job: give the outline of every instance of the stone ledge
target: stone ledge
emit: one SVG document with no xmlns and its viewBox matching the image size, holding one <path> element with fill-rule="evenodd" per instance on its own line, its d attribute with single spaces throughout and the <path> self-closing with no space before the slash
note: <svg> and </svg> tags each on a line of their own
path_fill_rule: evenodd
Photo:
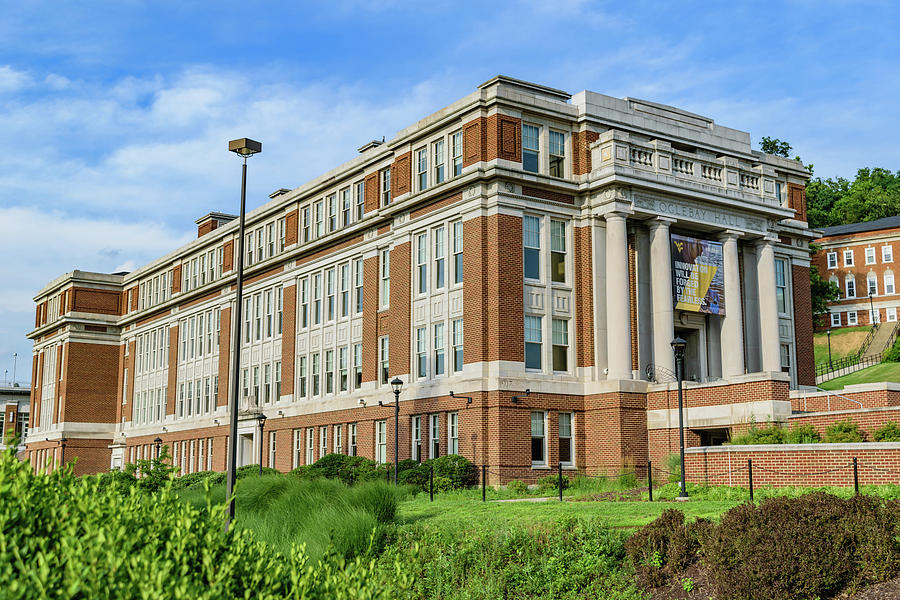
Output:
<svg viewBox="0 0 900 600">
<path fill-rule="evenodd" d="M 726 453 L 732 452 L 739 453 L 746 452 L 811 451 L 834 450 L 854 451 L 863 450 L 893 450 L 900 451 L 900 442 L 861 442 L 859 443 L 844 443 L 786 444 L 733 445 L 697 447 L 686 448 L 685 452 L 689 454 Z"/>
</svg>

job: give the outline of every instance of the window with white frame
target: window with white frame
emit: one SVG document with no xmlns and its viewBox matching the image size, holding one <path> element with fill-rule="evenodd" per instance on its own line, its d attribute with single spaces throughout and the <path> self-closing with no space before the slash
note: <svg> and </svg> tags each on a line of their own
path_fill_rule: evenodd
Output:
<svg viewBox="0 0 900 600">
<path fill-rule="evenodd" d="M 334 426 L 334 436 L 333 434 L 334 441 L 333 452 L 336 454 L 343 454 L 343 434 L 342 425 L 338 424 Z"/>
<path fill-rule="evenodd" d="M 830 315 L 830 323 L 832 327 L 837 327 L 841 326 L 841 317 L 839 312 L 831 312 Z"/>
<path fill-rule="evenodd" d="M 875 247 L 866 247 L 865 250 L 865 264 L 867 265 L 876 264 Z"/>
<path fill-rule="evenodd" d="M 277 220 L 278 234 L 278 251 L 280 252 L 285 249 L 286 241 L 286 218 L 281 218 Z"/>
<path fill-rule="evenodd" d="M 268 223 L 266 227 L 267 257 L 271 258 L 275 255 L 276 251 L 276 243 L 277 243 L 275 235 L 275 223 Z"/>
<path fill-rule="evenodd" d="M 872 296 L 877 296 L 877 276 L 873 273 L 869 273 L 867 276 L 867 295 Z"/>
<path fill-rule="evenodd" d="M 459 431 L 458 412 L 452 412 L 447 414 L 448 430 L 448 454 L 454 455 L 459 453 Z"/>
<path fill-rule="evenodd" d="M 462 132 L 458 131 L 450 135 L 451 151 L 452 176 L 458 176 L 462 174 L 463 162 L 462 156 L 463 140 Z"/>
<path fill-rule="evenodd" d="M 330 194 L 326 199 L 327 221 L 327 231 L 330 233 L 336 231 L 337 227 L 337 194 Z"/>
<path fill-rule="evenodd" d="M 445 266 L 445 251 L 446 239 L 444 226 L 439 226 L 434 229 L 432 233 L 433 237 L 433 257 L 434 289 L 443 289 L 445 286 L 446 271 Z"/>
<path fill-rule="evenodd" d="M 537 173 L 540 169 L 540 153 L 539 149 L 540 139 L 540 128 L 536 126 L 527 124 L 522 124 L 522 148 L 523 170 Z"/>
<path fill-rule="evenodd" d="M 852 274 L 848 274 L 845 279 L 845 286 L 846 298 L 856 298 L 856 287 L 855 276 Z"/>
<path fill-rule="evenodd" d="M 421 445 L 422 445 L 421 426 L 421 416 L 413 416 L 411 419 L 411 459 L 421 463 L 422 458 Z"/>
<path fill-rule="evenodd" d="M 382 207 L 387 206 L 391 203 L 391 173 L 390 168 L 385 168 L 380 171 L 380 180 L 381 188 L 380 186 L 381 205 Z"/>
<path fill-rule="evenodd" d="M 884 274 L 884 295 L 890 295 L 895 293 L 894 275 L 892 271 L 886 271 Z"/>
<path fill-rule="evenodd" d="M 428 279 L 427 274 L 428 268 L 427 264 L 428 256 L 428 238 L 426 233 L 421 233 L 416 236 L 416 270 L 417 292 L 419 295 L 427 293 L 428 289 Z"/>
<path fill-rule="evenodd" d="M 566 223 L 561 221 L 550 220 L 551 234 L 551 281 L 558 283 L 566 283 Z"/>
<path fill-rule="evenodd" d="M 348 452 L 349 456 L 357 456 L 357 423 L 353 423 L 348 426 L 349 441 Z"/>
<path fill-rule="evenodd" d="M 780 346 L 780 360 L 781 368 L 782 372 L 786 373 L 790 373 L 791 369 L 791 358 L 790 345 L 782 343 Z"/>
<path fill-rule="evenodd" d="M 849 311 L 845 314 L 847 314 L 847 322 L 849 326 L 854 326 L 858 325 L 858 316 L 857 311 Z"/>
<path fill-rule="evenodd" d="M 389 336 L 384 336 L 379 339 L 379 361 L 380 381 L 382 385 L 387 385 L 390 380 L 389 375 Z"/>
<path fill-rule="evenodd" d="M 452 233 L 453 271 L 453 284 L 461 284 L 463 281 L 463 222 L 457 221 L 452 224 Z"/>
<path fill-rule="evenodd" d="M 312 396 L 320 396 L 320 354 L 316 353 L 311 356 L 311 388 Z"/>
<path fill-rule="evenodd" d="M 340 267 L 340 317 L 348 317 L 350 313 L 350 293 L 349 289 L 350 283 L 350 264 L 342 264 Z"/>
<path fill-rule="evenodd" d="M 362 343 L 358 343 L 353 346 L 353 382 L 354 389 L 359 389 L 362 384 Z"/>
<path fill-rule="evenodd" d="M 361 221 L 364 217 L 365 205 L 365 184 L 363 180 L 354 184 L 355 200 L 355 217 L 357 221 Z"/>
<path fill-rule="evenodd" d="M 433 151 L 432 155 L 433 167 L 433 181 L 434 185 L 442 183 L 445 179 L 444 139 L 442 139 L 433 143 Z"/>
<path fill-rule="evenodd" d="M 387 435 L 386 430 L 386 421 L 376 421 L 376 433 L 375 456 L 376 462 L 380 464 L 387 462 L 387 446 L 386 439 Z"/>
<path fill-rule="evenodd" d="M 303 398 L 307 396 L 307 356 L 301 356 L 298 360 L 298 397 Z"/>
<path fill-rule="evenodd" d="M 348 391 L 349 382 L 348 359 L 348 347 L 340 347 L 338 350 L 338 383 L 340 392 L 344 392 Z"/>
<path fill-rule="evenodd" d="M 306 243 L 310 242 L 311 238 L 311 231 L 310 208 L 307 206 L 302 209 L 302 238 L 301 236 L 302 243 Z"/>
<path fill-rule="evenodd" d="M 314 233 L 316 239 L 321 238 L 324 234 L 324 201 L 318 201 L 313 205 L 314 219 Z"/>
<path fill-rule="evenodd" d="M 788 311 L 787 296 L 786 269 L 786 265 L 785 261 L 781 259 L 777 259 L 775 262 L 776 300 L 779 314 L 786 314 Z"/>
<path fill-rule="evenodd" d="M 868 311 L 869 315 L 869 323 L 875 325 L 881 323 L 881 316 L 880 309 L 875 309 L 873 310 L 871 309 Z"/>
<path fill-rule="evenodd" d="M 440 454 L 440 414 L 433 414 L 429 416 L 429 459 L 439 458 Z"/>
<path fill-rule="evenodd" d="M 416 171 L 417 191 L 422 191 L 428 188 L 428 153 L 427 148 L 422 148 L 416 151 Z"/>
<path fill-rule="evenodd" d="M 893 322 L 897 321 L 897 307 L 888 307 L 885 309 L 886 315 L 886 322 Z"/>
<path fill-rule="evenodd" d="M 320 426 L 319 431 L 319 439 L 320 443 L 319 452 L 319 457 L 321 458 L 325 456 L 328 452 L 327 434 L 328 430 L 327 426 Z"/>
<path fill-rule="evenodd" d="M 331 321 L 335 320 L 336 312 L 335 279 L 335 269 L 331 268 L 326 271 L 326 314 L 327 321 Z"/>
<path fill-rule="evenodd" d="M 364 268 L 363 259 L 354 259 L 354 295 L 355 313 L 360 315 L 363 311 L 363 292 Z"/>
<path fill-rule="evenodd" d="M 882 263 L 888 263 L 893 262 L 893 258 L 892 247 L 891 245 L 882 246 Z"/>
<path fill-rule="evenodd" d="M 546 423 L 546 413 L 541 411 L 535 411 L 531 413 L 531 461 L 533 466 L 542 466 L 547 464 Z"/>
<path fill-rule="evenodd" d="M 552 328 L 553 346 L 552 350 L 553 356 L 553 370 L 560 372 L 568 372 L 568 320 L 554 318 L 552 321 Z"/>
<path fill-rule="evenodd" d="M 437 323 L 433 325 L 433 367 L 434 371 L 433 375 L 436 377 L 444 375 L 446 371 L 445 360 L 445 334 L 444 336 L 445 327 L 444 323 Z"/>
<path fill-rule="evenodd" d="M 275 468 L 276 446 L 276 431 L 271 431 L 273 432 L 269 432 L 268 451 L 269 449 L 268 463 L 268 467 Z"/>
<path fill-rule="evenodd" d="M 380 258 L 380 300 L 380 309 L 385 309 L 389 307 L 390 293 L 390 249 L 385 249 L 381 251 Z"/>
<path fill-rule="evenodd" d="M 331 395 L 334 391 L 334 350 L 327 350 L 325 353 L 325 392 Z"/>
<path fill-rule="evenodd" d="M 541 325 L 542 317 L 539 316 L 525 315 L 524 320 L 525 331 L 524 335 L 525 345 L 525 365 L 526 369 L 531 369 L 540 370 L 542 367 L 541 355 L 542 351 L 542 334 Z"/>
<path fill-rule="evenodd" d="M 854 257 L 852 249 L 848 249 L 843 251 L 844 266 L 847 267 L 854 266 Z"/>
<path fill-rule="evenodd" d="M 314 443 L 315 429 L 312 427 L 308 427 L 306 430 L 306 464 L 309 465 L 313 464 L 315 461 L 314 449 L 315 447 Z"/>
<path fill-rule="evenodd" d="M 452 355 L 453 364 L 452 366 L 453 372 L 461 372 L 463 369 L 463 361 L 464 357 L 463 350 L 463 318 L 453 320 L 451 325 L 452 329 Z"/>
<path fill-rule="evenodd" d="M 525 215 L 523 218 L 523 251 L 524 277 L 527 279 L 532 279 L 536 280 L 540 279 L 540 218 L 535 216 Z"/>
<path fill-rule="evenodd" d="M 557 131 L 549 130 L 549 175 L 557 177 L 565 177 L 565 134 Z"/>
<path fill-rule="evenodd" d="M 427 331 L 426 327 L 418 327 L 416 330 L 416 376 L 419 378 L 423 378 L 427 377 Z"/>
<path fill-rule="evenodd" d="M 573 413 L 564 412 L 558 414 L 558 427 L 559 433 L 558 437 L 559 451 L 559 462 L 566 466 L 571 466 L 574 461 Z"/>
<path fill-rule="evenodd" d="M 344 189 L 340 191 L 341 215 L 340 223 L 342 227 L 348 227 L 351 223 L 351 198 L 350 187 Z"/>
<path fill-rule="evenodd" d="M 322 273 L 316 273 L 313 277 L 313 324 L 317 325 L 321 323 L 322 317 Z"/>
</svg>

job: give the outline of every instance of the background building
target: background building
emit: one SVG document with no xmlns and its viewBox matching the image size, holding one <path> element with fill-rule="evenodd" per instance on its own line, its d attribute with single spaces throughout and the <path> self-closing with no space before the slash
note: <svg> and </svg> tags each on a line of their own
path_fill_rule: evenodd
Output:
<svg viewBox="0 0 900 600">
<path fill-rule="evenodd" d="M 3 416 L 2 435 L 0 442 L 0 450 L 6 450 L 8 441 L 14 436 L 19 440 L 18 447 L 20 451 L 25 449 L 25 437 L 28 433 L 31 388 L 21 387 L 17 384 L 5 386 L 0 386 L 0 406 L 3 410 Z"/>
<path fill-rule="evenodd" d="M 111 275 L 73 271 L 48 284 L 35 298 L 32 428 L 28 438 L 28 455 L 38 459 L 67 439 L 65 460 L 78 455 L 77 472 L 102 470 L 151 455 L 152 440 L 160 435 L 184 472 L 225 468 L 228 390 L 236 384 L 240 389 L 239 464 L 258 461 L 285 471 L 334 451 L 393 460 L 393 412 L 390 379 L 402 378 L 400 458 L 426 458 L 455 452 L 502 474 L 502 479 L 538 477 L 554 466 L 598 472 L 660 458 L 677 448 L 672 340 L 677 334 L 687 340 L 688 443 L 719 443 L 733 428 L 790 414 L 789 388 L 814 384 L 808 246 L 804 186 L 808 174 L 799 162 L 752 151 L 749 134 L 717 125 L 709 118 L 643 100 L 613 98 L 586 91 L 574 94 L 498 76 L 472 94 L 399 132 L 391 141 L 366 143 L 356 158 L 295 189 L 274 191 L 271 201 L 247 215 L 243 321 L 232 323 L 236 224 L 228 214 L 212 213 L 198 220 L 198 239 L 132 272 Z M 230 379 L 231 336 L 242 336 L 242 373 Z M 261 458 L 255 413 L 268 415 Z"/>
</svg>

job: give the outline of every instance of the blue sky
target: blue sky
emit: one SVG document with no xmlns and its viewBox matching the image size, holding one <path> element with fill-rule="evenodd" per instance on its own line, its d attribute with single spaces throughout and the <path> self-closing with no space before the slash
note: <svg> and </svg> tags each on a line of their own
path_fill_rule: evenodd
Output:
<svg viewBox="0 0 900 600">
<path fill-rule="evenodd" d="M 33 325 L 33 294 L 49 281 L 73 268 L 107 272 L 136 268 L 196 235 L 194 220 L 210 210 L 236 210 L 240 167 L 224 148 L 228 139 L 247 136 L 263 141 L 265 151 L 251 162 L 247 205 L 257 207 L 278 187 L 292 188 L 350 158 L 366 140 L 387 136 L 474 90 L 478 84 L 500 73 L 575 92 L 584 89 L 666 103 L 714 118 L 718 123 L 750 132 L 755 146 L 764 134 L 788 140 L 818 175 L 851 177 L 863 165 L 899 169 L 900 54 L 896 42 L 900 11 L 893 2 L 588 2 L 575 0 L 503 3 L 355 1 L 307 2 L 87 2 L 0 2 L 0 132 L 7 146 L 0 171 L 0 281 L 0 380 L 18 352 L 20 381 L 30 377 L 31 343 L 24 337 Z"/>
</svg>

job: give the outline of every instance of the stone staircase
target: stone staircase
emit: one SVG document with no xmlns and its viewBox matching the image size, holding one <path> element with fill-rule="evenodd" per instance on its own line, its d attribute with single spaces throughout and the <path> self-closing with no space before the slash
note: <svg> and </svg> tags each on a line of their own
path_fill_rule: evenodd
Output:
<svg viewBox="0 0 900 600">
<path fill-rule="evenodd" d="M 877 325 L 875 333 L 870 339 L 868 346 L 862 351 L 861 356 L 864 358 L 879 356 L 886 350 L 888 346 L 895 338 L 895 333 L 898 323 L 883 323 Z"/>
</svg>

